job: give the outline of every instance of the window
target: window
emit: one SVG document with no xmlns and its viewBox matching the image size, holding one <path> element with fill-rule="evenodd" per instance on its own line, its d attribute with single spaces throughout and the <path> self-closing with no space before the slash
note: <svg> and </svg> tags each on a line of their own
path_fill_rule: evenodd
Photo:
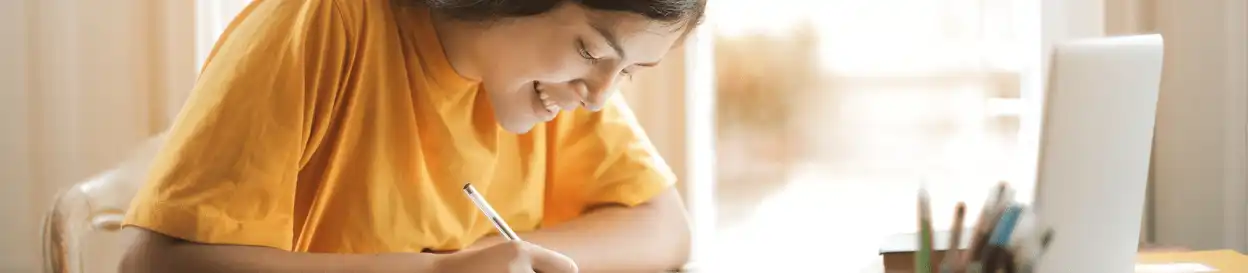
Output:
<svg viewBox="0 0 1248 273">
<path fill-rule="evenodd" d="M 250 0 L 197 0 L 195 9 L 196 15 L 196 69 L 200 69 L 208 55 L 211 51 L 216 41 L 231 21 L 246 5 L 250 3 Z"/>
<path fill-rule="evenodd" d="M 719 266 L 742 272 L 828 268 L 838 272 L 856 272 L 878 261 L 874 251 L 887 235 L 916 231 L 916 189 L 925 183 L 933 200 L 934 225 L 945 230 L 951 225 L 954 203 L 966 200 L 971 222 L 992 185 L 1004 180 L 1022 186 L 1031 181 L 1017 181 L 1021 161 L 1024 115 L 1030 114 L 1023 101 L 1027 81 L 1034 77 L 1033 43 L 1038 40 L 1039 28 L 1027 28 L 1039 20 L 1039 11 L 1023 0 L 834 0 L 814 2 L 722 0 L 711 2 L 708 18 L 713 35 L 714 96 L 714 216 L 713 253 L 699 255 Z M 760 255 L 780 258 L 759 260 Z"/>
</svg>

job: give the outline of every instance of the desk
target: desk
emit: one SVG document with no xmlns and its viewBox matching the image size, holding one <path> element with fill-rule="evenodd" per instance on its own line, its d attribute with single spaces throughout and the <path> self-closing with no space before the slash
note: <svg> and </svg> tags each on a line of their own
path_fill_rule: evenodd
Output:
<svg viewBox="0 0 1248 273">
<path fill-rule="evenodd" d="M 1233 250 L 1217 250 L 1213 251 L 1168 252 L 1151 252 L 1138 254 L 1137 263 L 1148 264 L 1179 263 L 1200 263 L 1214 268 L 1222 272 L 1248 272 L 1248 257 Z"/>
<path fill-rule="evenodd" d="M 1233 250 L 1191 251 L 1142 250 L 1137 257 L 1137 264 L 1158 264 L 1181 263 L 1196 263 L 1205 265 L 1220 270 L 1217 272 L 1248 272 L 1248 256 L 1239 253 Z M 911 273 L 913 269 L 911 264 L 899 266 L 887 266 L 886 273 Z"/>
</svg>

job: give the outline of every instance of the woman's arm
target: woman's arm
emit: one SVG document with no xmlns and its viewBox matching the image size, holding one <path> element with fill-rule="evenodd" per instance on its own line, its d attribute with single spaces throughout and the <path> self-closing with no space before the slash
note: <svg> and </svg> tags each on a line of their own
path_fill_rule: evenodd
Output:
<svg viewBox="0 0 1248 273">
<path fill-rule="evenodd" d="M 577 263 L 582 272 L 656 273 L 679 268 L 688 262 L 690 253 L 690 228 L 681 199 L 674 188 L 670 188 L 644 203 L 635 207 L 605 206 L 594 209 L 583 216 L 562 224 L 519 235 L 521 239 L 567 255 Z M 471 248 L 483 248 L 505 241 L 503 237 L 493 236 L 480 241 Z"/>
<path fill-rule="evenodd" d="M 403 272 L 421 273 L 434 271 L 435 254 L 404 253 L 368 255 L 358 254 L 340 254 L 298 253 L 265 247 L 254 246 L 201 244 L 178 239 L 138 227 L 126 227 L 122 232 L 129 244 L 119 269 L 123 273 L 170 272 L 206 273 L 225 272 L 365 272 L 396 272 L 399 268 Z"/>
<path fill-rule="evenodd" d="M 620 96 L 615 96 L 598 112 L 578 110 L 563 114 L 545 125 L 549 139 L 543 221 L 538 231 L 520 235 L 522 239 L 567 255 L 579 265 L 582 272 L 638 272 L 651 273 L 678 268 L 688 261 L 690 249 L 690 228 L 681 199 L 675 188 L 676 176 L 651 143 L 632 112 Z M 493 238 L 485 241 L 486 246 L 501 239 Z"/>
</svg>

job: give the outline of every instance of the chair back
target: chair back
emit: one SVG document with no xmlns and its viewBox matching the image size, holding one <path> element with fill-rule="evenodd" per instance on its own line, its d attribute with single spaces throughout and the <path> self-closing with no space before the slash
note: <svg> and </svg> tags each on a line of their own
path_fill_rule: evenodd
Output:
<svg viewBox="0 0 1248 273">
<path fill-rule="evenodd" d="M 98 231 L 109 232 L 119 231 L 131 200 L 145 181 L 148 170 L 156 154 L 167 139 L 163 133 L 146 140 L 117 166 L 94 176 L 59 193 L 51 209 L 45 213 L 42 226 L 43 269 L 45 273 L 83 273 L 82 250 L 83 238 L 89 233 Z"/>
</svg>

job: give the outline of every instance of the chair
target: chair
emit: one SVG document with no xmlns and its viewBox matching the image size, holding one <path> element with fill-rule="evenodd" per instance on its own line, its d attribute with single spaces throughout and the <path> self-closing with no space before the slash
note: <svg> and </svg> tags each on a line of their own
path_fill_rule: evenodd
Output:
<svg viewBox="0 0 1248 273">
<path fill-rule="evenodd" d="M 90 232 L 116 232 L 120 230 L 131 200 L 144 182 L 148 169 L 157 152 L 165 142 L 166 136 L 162 133 L 146 140 L 117 166 L 71 187 L 57 195 L 53 207 L 44 216 L 42 227 L 43 269 L 45 273 L 76 273 L 83 272 L 81 255 L 83 238 Z"/>
</svg>

